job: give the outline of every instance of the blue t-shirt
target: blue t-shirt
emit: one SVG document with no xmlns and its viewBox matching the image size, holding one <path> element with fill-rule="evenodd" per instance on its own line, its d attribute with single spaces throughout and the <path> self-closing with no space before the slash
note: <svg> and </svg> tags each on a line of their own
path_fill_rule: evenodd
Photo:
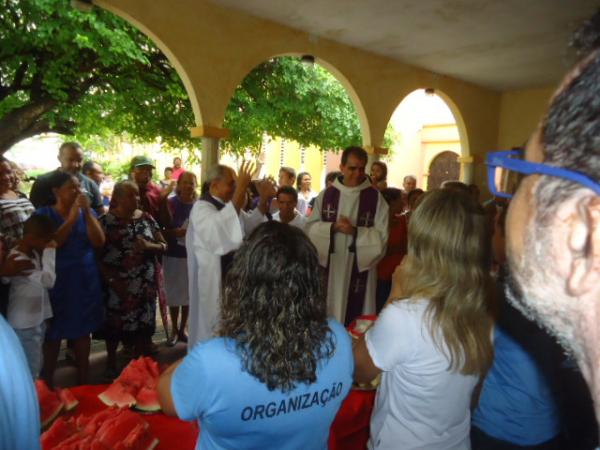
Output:
<svg viewBox="0 0 600 450">
<path fill-rule="evenodd" d="M 333 320 L 328 321 L 334 336 L 335 352 L 331 358 L 320 362 L 317 371 L 317 381 L 311 385 L 299 384 L 292 392 L 284 393 L 278 389 L 270 392 L 265 385 L 243 370 L 233 339 L 215 338 L 195 346 L 174 373 L 171 386 L 172 395 L 177 415 L 184 420 L 199 420 L 201 431 L 196 450 L 232 449 L 323 450 L 327 449 L 330 426 L 342 402 L 351 388 L 353 369 L 353 359 L 350 338 L 341 324 Z"/>
<path fill-rule="evenodd" d="M 478 406 L 473 414 L 472 424 L 494 438 L 503 440 L 521 446 L 534 446 L 554 438 L 560 431 L 560 414 L 557 403 L 557 381 L 556 377 L 562 352 L 557 343 L 543 330 L 534 323 L 528 320 L 509 304 L 504 301 L 499 322 L 494 331 L 495 355 L 493 365 L 485 378 Z"/>
<path fill-rule="evenodd" d="M 35 450 L 40 448 L 40 427 L 39 410 L 36 392 L 32 381 L 27 362 L 21 345 L 14 332 L 0 314 L 0 446 L 0 450 L 15 450 L 24 449 Z"/>
</svg>

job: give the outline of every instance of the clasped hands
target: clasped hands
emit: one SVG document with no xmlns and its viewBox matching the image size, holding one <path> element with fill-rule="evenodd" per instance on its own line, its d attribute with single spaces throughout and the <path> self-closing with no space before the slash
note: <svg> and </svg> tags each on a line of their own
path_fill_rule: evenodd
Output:
<svg viewBox="0 0 600 450">
<path fill-rule="evenodd" d="M 333 228 L 334 232 L 339 232 L 344 234 L 353 235 L 355 231 L 355 227 L 352 224 L 349 218 L 344 216 L 339 216 L 337 221 L 333 224 Z"/>
</svg>

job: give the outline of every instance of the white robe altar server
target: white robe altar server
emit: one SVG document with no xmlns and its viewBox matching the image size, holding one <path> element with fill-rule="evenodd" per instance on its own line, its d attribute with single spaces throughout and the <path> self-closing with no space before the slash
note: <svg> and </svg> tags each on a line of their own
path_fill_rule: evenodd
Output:
<svg viewBox="0 0 600 450">
<path fill-rule="evenodd" d="M 350 147 L 344 150 L 340 167 L 343 177 L 336 179 L 333 185 L 321 192 L 317 198 L 311 215 L 308 220 L 305 231 L 318 250 L 320 264 L 325 268 L 328 275 L 327 286 L 328 312 L 341 322 L 347 325 L 356 317 L 362 314 L 371 314 L 375 312 L 376 270 L 377 263 L 385 254 L 388 236 L 388 206 L 379 192 L 373 188 L 365 173 L 365 168 L 368 158 L 366 151 L 359 147 Z"/>
<path fill-rule="evenodd" d="M 251 181 L 252 165 L 243 162 L 237 177 L 233 169 L 223 165 L 217 165 L 210 169 L 207 178 L 208 190 L 194 205 L 191 211 L 186 236 L 186 246 L 188 257 L 189 292 L 190 298 L 188 349 L 196 344 L 212 337 L 219 318 L 219 306 L 222 283 L 225 273 L 232 261 L 234 251 L 239 248 L 245 235 L 249 233 L 264 220 L 264 213 L 267 209 L 268 199 L 274 196 L 275 191 L 271 181 L 266 180 L 257 184 L 261 198 L 258 207 L 248 214 L 242 209 L 246 202 L 246 190 Z"/>
</svg>

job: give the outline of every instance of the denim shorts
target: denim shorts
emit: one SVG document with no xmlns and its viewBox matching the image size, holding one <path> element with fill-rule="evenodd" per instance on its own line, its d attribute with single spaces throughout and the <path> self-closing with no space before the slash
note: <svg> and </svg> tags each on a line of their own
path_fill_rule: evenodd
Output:
<svg viewBox="0 0 600 450">
<path fill-rule="evenodd" d="M 22 346 L 26 356 L 31 373 L 34 379 L 38 378 L 41 370 L 43 361 L 42 346 L 44 341 L 45 329 L 45 322 L 39 325 L 34 327 L 14 330 Z"/>
</svg>

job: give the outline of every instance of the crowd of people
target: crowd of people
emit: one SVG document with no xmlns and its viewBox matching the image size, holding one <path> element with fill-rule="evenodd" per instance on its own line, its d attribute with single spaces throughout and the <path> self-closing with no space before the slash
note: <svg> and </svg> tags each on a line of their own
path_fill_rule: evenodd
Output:
<svg viewBox="0 0 600 450">
<path fill-rule="evenodd" d="M 597 447 L 597 428 L 575 434 L 569 424 L 585 421 L 586 413 L 600 419 L 600 365 L 598 357 L 600 278 L 600 155 L 597 143 L 600 135 L 600 12 L 582 27 L 574 41 L 582 57 L 560 85 L 539 128 L 533 134 L 525 151 L 488 153 L 490 200 L 480 203 L 478 187 L 451 180 L 429 193 L 417 188 L 415 177 L 405 177 L 402 188 L 387 186 L 387 165 L 375 160 L 367 176 L 368 154 L 358 146 L 343 150 L 339 172 L 328 174 L 324 190 L 313 193 L 310 174 L 282 166 L 277 179 L 254 180 L 255 165 L 244 161 L 237 172 L 223 164 L 210 168 L 199 196 L 195 174 L 183 170 L 179 157 L 162 188 L 152 181 L 153 162 L 144 155 L 131 160 L 131 179 L 117 183 L 105 208 L 96 180 L 81 174 L 83 151 L 77 143 L 64 143 L 59 150 L 60 168 L 37 179 L 28 200 L 19 190 L 13 164 L 0 159 L 0 231 L 2 238 L 3 311 L 14 334 L 0 317 L 0 395 L 0 448 L 11 448 L 12 437 L 23 432 L 22 442 L 32 442 L 37 422 L 19 402 L 32 402 L 32 385 L 23 379 L 41 376 L 51 385 L 60 343 L 67 340 L 74 355 L 80 384 L 86 382 L 92 332 L 106 341 L 109 376 L 118 374 L 115 355 L 120 341 L 133 355 L 152 354 L 157 302 L 171 307 L 170 343 L 187 341 L 188 354 L 161 374 L 158 391 L 164 413 L 200 422 L 199 448 L 326 449 L 330 425 L 353 383 L 371 383 L 380 376 L 370 427 L 369 449 L 584 449 Z M 573 371 L 576 363 L 589 387 L 594 407 L 578 409 L 576 419 L 564 415 L 564 370 Z M 365 333 L 346 333 L 359 317 L 378 314 Z M 520 175 L 518 184 L 502 183 L 508 173 Z M 102 171 L 92 163 L 87 170 Z"/>
</svg>

